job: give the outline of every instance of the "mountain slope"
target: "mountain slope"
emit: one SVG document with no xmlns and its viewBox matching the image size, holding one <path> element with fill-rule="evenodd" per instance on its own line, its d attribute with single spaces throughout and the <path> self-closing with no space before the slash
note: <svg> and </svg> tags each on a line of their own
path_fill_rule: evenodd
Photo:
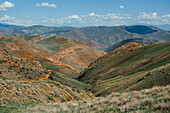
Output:
<svg viewBox="0 0 170 113">
<path fill-rule="evenodd" d="M 49 51 L 54 55 L 52 55 L 48 57 L 47 55 L 49 61 L 53 62 L 52 66 L 53 65 L 57 65 L 59 67 L 54 69 L 59 72 L 63 72 L 66 74 L 72 73 L 72 75 L 77 75 L 82 70 L 88 66 L 89 64 L 105 54 L 105 52 L 98 50 L 84 43 L 66 38 L 58 36 L 54 36 L 47 39 L 45 39 L 35 43 L 38 47 L 44 48 L 48 51 Z M 45 66 L 47 66 L 51 64 L 44 63 Z M 65 67 L 67 68 L 62 68 Z"/>
<path fill-rule="evenodd" d="M 37 35 L 35 36 L 1 36 L 0 39 L 1 55 L 1 68 L 2 70 L 0 74 L 0 78 L 5 79 L 18 80 L 37 81 L 45 79 L 51 79 L 51 80 L 59 82 L 70 87 L 78 88 L 83 89 L 87 89 L 88 85 L 80 82 L 74 79 L 74 78 L 78 76 L 79 72 L 85 68 L 92 62 L 99 57 L 104 55 L 105 53 L 89 46 L 87 44 L 62 37 L 56 36 L 57 37 L 45 38 L 41 36 Z"/>
<path fill-rule="evenodd" d="M 133 42 L 130 42 L 132 43 L 125 44 L 101 58 L 100 58 L 93 63 L 86 69 L 85 70 L 78 79 L 86 83 L 91 85 L 92 86 L 88 89 L 95 94 L 97 96 L 105 96 L 113 92 L 122 92 L 134 90 L 140 90 L 144 88 L 148 88 L 159 85 L 165 85 L 170 84 L 169 71 L 170 73 L 170 66 L 169 62 L 170 58 L 169 54 L 170 48 L 170 42 L 155 44 L 153 44 L 146 46 Z"/>
<path fill-rule="evenodd" d="M 25 40 L 17 37 L 9 37 L 4 36 L 0 37 L 0 87 L 0 106 L 7 105 L 19 105 L 23 104 L 25 105 L 29 104 L 44 103 L 53 103 L 71 101 L 75 101 L 93 97 L 93 95 L 89 92 L 84 91 L 85 87 L 87 87 L 87 85 L 76 80 L 71 77 L 58 72 L 54 72 L 54 71 L 44 67 L 43 66 L 39 60 L 43 60 L 43 55 L 46 54 L 50 55 L 51 53 L 45 50 L 33 45 Z M 71 84 L 68 83 L 70 82 Z"/>
<path fill-rule="evenodd" d="M 87 45 L 87 44 L 62 37 L 58 36 L 53 37 L 49 38 L 45 38 L 41 36 L 37 35 L 38 36 L 22 36 L 18 37 L 14 36 L 2 36 L 0 40 L 0 44 L 4 47 L 8 48 L 21 57 L 24 58 L 37 61 L 41 64 L 43 68 L 45 68 L 59 72 L 60 72 L 67 75 L 73 76 L 77 76 L 79 72 L 85 68 L 92 62 L 106 53 L 104 52 L 96 49 Z"/>
</svg>

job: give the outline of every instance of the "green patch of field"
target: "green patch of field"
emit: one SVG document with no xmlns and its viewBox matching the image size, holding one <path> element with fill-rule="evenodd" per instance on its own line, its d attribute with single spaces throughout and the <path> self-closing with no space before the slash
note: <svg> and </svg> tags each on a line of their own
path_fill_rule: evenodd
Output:
<svg viewBox="0 0 170 113">
<path fill-rule="evenodd" d="M 51 44 L 38 42 L 34 44 L 36 44 L 40 45 L 40 46 L 45 48 L 49 50 L 56 51 L 59 49 L 57 48 L 64 47 L 64 45 L 55 44 Z"/>
<path fill-rule="evenodd" d="M 73 78 L 67 75 L 61 74 L 63 73 L 55 72 L 53 71 L 49 78 L 54 81 L 56 81 L 68 86 L 73 88 L 77 88 L 85 90 L 89 89 L 88 88 L 88 84 L 86 84 L 77 80 L 76 80 Z"/>
</svg>

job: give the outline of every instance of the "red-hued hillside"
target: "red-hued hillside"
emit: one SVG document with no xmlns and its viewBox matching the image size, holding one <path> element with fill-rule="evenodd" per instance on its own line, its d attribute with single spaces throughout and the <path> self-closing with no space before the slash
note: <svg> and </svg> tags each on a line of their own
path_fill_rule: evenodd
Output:
<svg viewBox="0 0 170 113">
<path fill-rule="evenodd" d="M 39 35 L 35 36 L 27 36 L 23 37 L 9 36 L 1 36 L 0 43 L 3 47 L 5 47 L 10 50 L 17 55 L 22 59 L 34 61 L 38 62 L 42 67 L 43 68 L 54 70 L 61 73 L 68 75 L 76 76 L 82 70 L 85 68 L 92 62 L 106 53 L 104 52 L 96 49 L 82 42 L 76 41 L 62 37 L 58 36 L 53 37 L 45 39 L 45 38 Z"/>
</svg>

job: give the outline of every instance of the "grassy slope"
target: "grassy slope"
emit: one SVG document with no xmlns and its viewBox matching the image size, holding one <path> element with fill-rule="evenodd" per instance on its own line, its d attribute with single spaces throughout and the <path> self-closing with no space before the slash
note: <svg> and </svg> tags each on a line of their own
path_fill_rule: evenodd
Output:
<svg viewBox="0 0 170 113">
<path fill-rule="evenodd" d="M 0 107 L 2 112 L 8 112 L 15 113 L 20 112 L 24 113 L 41 112 L 47 112 L 54 113 L 58 112 L 67 113 L 77 113 L 82 112 L 80 113 L 96 112 L 96 113 L 100 112 L 104 113 L 109 112 L 149 112 L 168 113 L 170 109 L 170 96 L 169 94 L 170 90 L 170 86 L 165 86 L 167 87 L 154 87 L 151 89 L 147 89 L 139 91 L 135 91 L 126 93 L 115 93 L 105 98 L 101 97 L 93 99 L 88 99 L 81 101 L 52 104 L 43 104 L 24 106 L 16 106 L 18 105 L 12 106 L 6 106 Z"/>
<path fill-rule="evenodd" d="M 170 65 L 168 64 L 170 60 L 169 54 L 170 48 L 170 42 L 165 42 L 167 43 L 152 44 L 147 46 L 142 47 L 137 44 L 133 43 L 131 43 L 124 45 L 101 58 L 96 61 L 92 64 L 83 72 L 79 78 L 82 81 L 91 85 L 92 86 L 88 89 L 93 92 L 96 96 L 104 96 L 116 91 L 117 92 L 122 92 L 134 90 L 140 90 L 144 88 L 148 88 L 159 85 L 165 85 L 170 84 L 170 75 L 169 77 L 170 69 Z"/>
<path fill-rule="evenodd" d="M 67 39 L 62 37 L 59 37 L 58 35 L 58 39 L 60 38 L 63 39 L 63 43 L 59 43 L 57 42 L 62 40 L 58 40 L 57 39 L 54 37 L 48 38 L 37 42 L 35 43 L 47 49 L 52 51 L 59 52 L 58 48 L 72 45 L 68 43 L 70 42 L 67 42 Z"/>
</svg>

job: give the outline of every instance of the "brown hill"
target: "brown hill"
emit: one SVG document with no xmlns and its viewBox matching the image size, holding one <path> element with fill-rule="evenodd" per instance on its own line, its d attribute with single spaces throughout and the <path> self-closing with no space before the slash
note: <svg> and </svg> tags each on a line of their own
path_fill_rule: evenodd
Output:
<svg viewBox="0 0 170 113">
<path fill-rule="evenodd" d="M 2 46 L 7 48 L 11 50 L 17 55 L 19 55 L 21 58 L 26 59 L 37 61 L 41 64 L 43 68 L 49 69 L 69 75 L 76 76 L 79 72 L 85 68 L 92 62 L 106 53 L 104 52 L 91 47 L 84 43 L 77 41 L 58 36 L 53 37 L 45 39 L 44 37 L 40 36 L 27 36 L 23 37 L 9 36 L 2 36 L 0 42 Z"/>
</svg>

